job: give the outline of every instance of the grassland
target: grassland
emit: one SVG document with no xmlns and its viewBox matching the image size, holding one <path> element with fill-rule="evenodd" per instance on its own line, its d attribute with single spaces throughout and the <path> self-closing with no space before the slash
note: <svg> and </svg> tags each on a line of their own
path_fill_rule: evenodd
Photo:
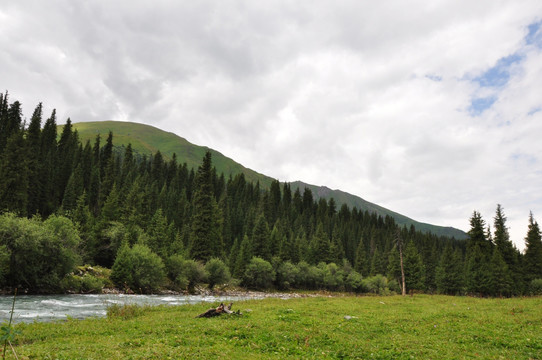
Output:
<svg viewBox="0 0 542 360">
<path fill-rule="evenodd" d="M 488 299 L 420 295 L 412 297 L 322 297 L 256 300 L 234 303 L 234 309 L 241 309 L 243 316 L 224 316 L 207 319 L 193 317 L 209 308 L 208 304 L 187 306 L 146 308 L 124 316 L 114 316 L 103 319 L 73 320 L 61 323 L 43 323 L 21 324 L 16 327 L 22 332 L 17 338 L 15 349 L 21 359 L 178 359 L 191 358 L 214 359 L 398 359 L 542 359 L 542 298 Z"/>
</svg>

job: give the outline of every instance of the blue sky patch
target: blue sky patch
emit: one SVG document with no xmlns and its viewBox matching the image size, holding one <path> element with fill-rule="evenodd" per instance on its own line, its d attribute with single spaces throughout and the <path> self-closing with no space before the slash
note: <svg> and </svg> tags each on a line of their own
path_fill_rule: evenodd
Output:
<svg viewBox="0 0 542 360">
<path fill-rule="evenodd" d="M 505 85 L 508 81 L 510 77 L 510 67 L 514 64 L 520 62 L 524 57 L 516 53 L 511 55 L 500 59 L 495 66 L 489 69 L 484 73 L 480 76 L 473 79 L 474 81 L 479 83 L 481 87 L 500 87 Z"/>
<path fill-rule="evenodd" d="M 469 108 L 469 113 L 473 116 L 478 116 L 493 105 L 497 99 L 497 97 L 495 96 L 489 96 L 491 97 L 479 98 L 475 98 L 471 100 L 471 104 Z"/>
<path fill-rule="evenodd" d="M 541 21 L 528 25 L 528 33 L 525 39 L 527 44 L 530 45 L 534 45 L 540 48 L 542 48 L 542 21 Z"/>
</svg>

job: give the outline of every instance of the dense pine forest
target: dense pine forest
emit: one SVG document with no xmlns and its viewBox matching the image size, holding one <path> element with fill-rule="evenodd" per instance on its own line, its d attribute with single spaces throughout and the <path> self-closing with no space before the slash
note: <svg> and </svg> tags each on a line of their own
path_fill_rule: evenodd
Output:
<svg viewBox="0 0 542 360">
<path fill-rule="evenodd" d="M 136 292 L 154 292 L 166 288 L 179 291 L 230 284 L 256 289 L 323 289 L 335 291 L 369 292 L 382 294 L 402 291 L 404 271 L 405 291 L 486 296 L 510 296 L 542 293 L 542 243 L 539 225 L 530 213 L 524 253 L 517 250 L 510 240 L 503 208 L 498 204 L 491 228 L 476 210 L 472 215 L 468 240 L 440 237 L 396 225 L 392 217 L 383 217 L 323 199 L 315 200 L 309 189 L 292 191 L 288 183 L 273 182 L 269 188 L 247 181 L 242 174 L 220 175 L 213 166 L 211 153 L 207 153 L 197 169 L 189 168 L 181 157 L 166 158 L 159 151 L 150 157 L 138 154 L 130 147 L 115 147 L 113 133 L 98 135 L 93 142 L 81 143 L 69 119 L 58 134 L 55 110 L 47 118 L 40 103 L 28 121 L 23 120 L 22 105 L 17 101 L 10 102 L 8 92 L 0 95 L 0 288 L 8 289 L 17 287 L 33 293 L 60 292 L 93 292 L 109 286 Z"/>
</svg>

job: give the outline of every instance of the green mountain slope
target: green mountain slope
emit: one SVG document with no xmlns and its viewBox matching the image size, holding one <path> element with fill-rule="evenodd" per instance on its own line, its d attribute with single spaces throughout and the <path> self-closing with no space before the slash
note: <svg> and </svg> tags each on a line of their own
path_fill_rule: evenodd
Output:
<svg viewBox="0 0 542 360">
<path fill-rule="evenodd" d="M 175 152 L 179 163 L 187 162 L 188 168 L 196 169 L 201 163 L 207 150 L 211 151 L 214 166 L 219 174 L 223 172 L 226 178 L 231 174 L 232 176 L 239 173 L 244 173 L 247 180 L 253 182 L 259 181 L 262 186 L 269 187 L 273 179 L 245 167 L 215 150 L 202 146 L 198 146 L 173 133 L 164 131 L 149 125 L 137 123 L 114 121 L 104 121 L 100 122 L 88 122 L 74 123 L 73 127 L 78 131 L 80 140 L 83 144 L 89 139 L 92 144 L 99 133 L 103 144 L 110 130 L 113 134 L 113 143 L 116 147 L 125 146 L 131 143 L 133 150 L 140 154 L 150 155 L 159 150 L 165 158 L 171 158 Z"/>
<path fill-rule="evenodd" d="M 133 150 L 140 154 L 153 154 L 158 150 L 168 159 L 175 153 L 179 163 L 186 162 L 189 168 L 198 168 L 207 149 L 211 151 L 214 165 L 219 173 L 223 173 L 226 177 L 243 172 L 247 180 L 254 182 L 259 181 L 263 187 L 269 187 L 274 178 L 263 175 L 245 167 L 215 150 L 205 147 L 192 144 L 185 139 L 173 133 L 164 131 L 148 125 L 136 123 L 113 121 L 105 121 L 101 122 L 89 122 L 73 123 L 74 128 L 78 131 L 80 139 L 84 144 L 88 139 L 92 143 L 99 133 L 104 142 L 110 130 L 113 132 L 113 142 L 116 147 L 125 146 L 131 143 Z M 310 188 L 316 199 L 323 198 L 333 198 L 338 205 L 346 204 L 350 207 L 356 207 L 364 211 L 375 212 L 379 215 L 391 215 L 400 226 L 404 225 L 408 227 L 412 224 L 419 230 L 439 235 L 454 237 L 458 239 L 466 238 L 466 234 L 462 231 L 451 227 L 444 227 L 419 222 L 375 204 L 369 202 L 357 196 L 338 190 L 332 190 L 326 187 L 313 185 L 298 181 L 291 183 L 292 191 L 298 188 L 302 191 L 306 187 Z"/>
<path fill-rule="evenodd" d="M 354 207 L 371 212 L 374 212 L 379 215 L 384 216 L 388 215 L 394 218 L 395 222 L 400 225 L 410 227 L 410 225 L 414 225 L 416 229 L 425 232 L 430 232 L 436 235 L 454 237 L 457 239 L 464 239 L 468 236 L 461 230 L 451 227 L 446 227 L 428 224 L 419 222 L 405 216 L 382 207 L 373 203 L 367 201 L 357 196 L 338 190 L 332 190 L 324 186 L 319 186 L 307 184 L 299 181 L 291 183 L 292 192 L 298 187 L 302 193 L 306 186 L 312 191 L 314 198 L 327 198 L 325 199 L 333 198 L 339 206 L 344 203 L 350 207 Z"/>
</svg>

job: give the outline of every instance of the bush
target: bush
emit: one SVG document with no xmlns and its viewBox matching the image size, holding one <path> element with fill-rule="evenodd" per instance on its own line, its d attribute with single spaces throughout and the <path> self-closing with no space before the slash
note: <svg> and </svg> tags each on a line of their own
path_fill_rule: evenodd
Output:
<svg viewBox="0 0 542 360">
<path fill-rule="evenodd" d="M 307 289 L 317 289 L 322 286 L 323 282 L 323 275 L 319 268 L 315 266 L 312 266 L 307 263 L 303 261 L 297 264 L 298 272 L 296 278 L 296 282 L 297 286 Z"/>
<path fill-rule="evenodd" d="M 530 286 L 530 291 L 532 295 L 542 295 L 542 278 L 538 278 L 540 279 L 535 279 L 531 281 Z"/>
<path fill-rule="evenodd" d="M 363 283 L 364 292 L 367 292 L 381 295 L 385 295 L 389 293 L 387 278 L 380 274 L 364 279 L 362 285 Z"/>
<path fill-rule="evenodd" d="M 335 291 L 342 289 L 344 285 L 344 272 L 334 263 L 324 264 L 326 263 L 320 263 L 318 266 L 321 272 L 322 276 L 322 284 L 324 288 L 328 290 Z"/>
<path fill-rule="evenodd" d="M 267 261 L 258 257 L 253 257 L 247 267 L 243 276 L 243 284 L 249 288 L 258 289 L 267 289 L 272 288 L 275 277 L 275 273 L 273 269 L 271 264 Z"/>
<path fill-rule="evenodd" d="M 187 290 L 194 293 L 195 286 L 205 281 L 206 277 L 205 267 L 201 263 L 194 260 L 187 260 L 180 254 L 169 256 L 167 264 L 168 276 L 175 288 L 182 290 Z"/>
<path fill-rule="evenodd" d="M 231 279 L 230 273 L 227 267 L 222 260 L 216 258 L 212 258 L 205 264 L 205 268 L 207 281 L 209 285 L 209 289 L 213 289 L 215 285 L 227 283 Z"/>
<path fill-rule="evenodd" d="M 287 261 L 280 264 L 276 272 L 276 283 L 278 288 L 284 290 L 289 289 L 293 286 L 296 286 L 296 280 L 299 275 L 299 269 L 295 265 L 288 261 Z"/>
<path fill-rule="evenodd" d="M 4 275 L 5 285 L 29 289 L 32 292 L 56 292 L 60 290 L 60 281 L 68 274 L 72 272 L 79 259 L 77 255 L 77 247 L 80 241 L 77 231 L 71 220 L 61 216 L 52 216 L 44 222 L 37 218 L 30 219 L 18 218 L 13 214 L 8 213 L 0 216 L 0 245 L 4 247 L 10 255 L 10 266 L 8 272 Z M 6 263 L 2 267 L 6 272 Z"/>
<path fill-rule="evenodd" d="M 120 249 L 112 269 L 111 278 L 117 286 L 124 287 L 134 290 L 139 290 L 142 292 L 154 292 L 163 284 L 165 277 L 165 268 L 161 258 L 150 250 L 147 246 L 136 244 L 130 249 L 126 244 Z"/>
<path fill-rule="evenodd" d="M 10 254 L 8 251 L 7 247 L 4 245 L 0 245 L 0 288 L 4 287 L 7 276 L 9 272 L 9 268 Z"/>
<path fill-rule="evenodd" d="M 128 319 L 136 317 L 141 315 L 150 309 L 150 305 L 145 305 L 143 306 L 135 304 L 127 304 L 121 305 L 117 304 L 113 304 L 108 306 L 106 310 L 106 314 L 108 319 L 117 318 Z"/>
<path fill-rule="evenodd" d="M 348 275 L 345 280 L 345 287 L 347 291 L 357 292 L 361 292 L 363 289 L 363 280 L 362 275 L 355 271 L 351 271 Z"/>
<path fill-rule="evenodd" d="M 104 286 L 104 280 L 89 274 L 85 274 L 82 276 L 71 274 L 63 278 L 60 284 L 60 286 L 63 292 L 78 293 L 101 293 Z"/>
</svg>

